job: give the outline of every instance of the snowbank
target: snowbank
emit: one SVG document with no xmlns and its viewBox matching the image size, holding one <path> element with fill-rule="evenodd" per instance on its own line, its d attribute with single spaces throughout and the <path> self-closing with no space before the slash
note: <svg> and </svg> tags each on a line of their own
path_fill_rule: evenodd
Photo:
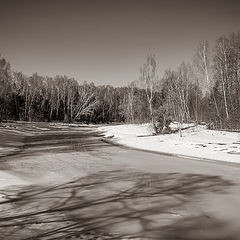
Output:
<svg viewBox="0 0 240 240">
<path fill-rule="evenodd" d="M 106 137 L 112 137 L 117 143 L 136 148 L 147 150 L 160 152 L 192 157 L 200 159 L 208 159 L 240 163 L 240 133 L 221 131 L 208 130 L 205 126 L 189 126 L 190 128 L 182 131 L 182 137 L 177 133 L 154 136 L 152 136 L 153 132 L 152 127 L 148 124 L 137 125 L 135 124 L 129 124 L 127 125 L 109 126 L 99 127 L 98 129 L 104 132 Z M 171 128 L 177 128 L 177 123 L 171 124 Z M 186 125 L 182 127 L 189 127 Z"/>
</svg>

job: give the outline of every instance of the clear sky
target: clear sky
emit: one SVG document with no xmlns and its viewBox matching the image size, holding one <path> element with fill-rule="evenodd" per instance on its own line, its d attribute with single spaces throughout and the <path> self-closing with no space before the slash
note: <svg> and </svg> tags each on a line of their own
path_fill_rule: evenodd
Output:
<svg viewBox="0 0 240 240">
<path fill-rule="evenodd" d="M 111 84 L 115 86 L 121 86 L 138 78 L 140 66 L 144 63 L 147 54 L 152 53 L 156 55 L 160 76 L 166 68 L 174 68 L 183 61 L 190 62 L 199 42 L 205 39 L 209 41 L 212 46 L 217 38 L 240 30 L 240 0 L 126 0 L 0 0 L 0 53 L 11 62 L 12 68 L 29 75 L 35 72 L 44 75 L 53 76 L 60 74 L 73 77 L 79 81 L 92 81 L 96 84 Z"/>
</svg>

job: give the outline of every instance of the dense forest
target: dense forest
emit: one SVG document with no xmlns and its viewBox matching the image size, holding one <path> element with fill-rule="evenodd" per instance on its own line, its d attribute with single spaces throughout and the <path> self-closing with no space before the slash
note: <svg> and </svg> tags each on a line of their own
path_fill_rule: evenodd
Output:
<svg viewBox="0 0 240 240">
<path fill-rule="evenodd" d="M 46 77 L 36 73 L 31 76 L 27 76 L 20 72 L 13 71 L 9 62 L 2 57 L 0 59 L 0 122 L 10 120 L 39 121 L 58 121 L 71 122 L 76 121 L 97 123 L 120 122 L 144 122 L 161 123 L 160 129 L 174 120 L 180 123 L 193 121 L 197 123 L 206 122 L 212 128 L 224 129 L 240 128 L 240 33 L 233 33 L 227 37 L 221 37 L 216 41 L 214 49 L 210 49 L 207 41 L 202 41 L 194 53 L 192 63 L 181 63 L 176 70 L 167 69 L 161 77 L 157 76 L 158 66 L 154 55 L 148 55 L 144 65 L 140 66 L 139 79 L 123 87 L 114 87 L 109 85 L 101 86 L 96 86 L 92 83 L 85 82 L 81 83 L 74 79 L 66 76 Z"/>
</svg>

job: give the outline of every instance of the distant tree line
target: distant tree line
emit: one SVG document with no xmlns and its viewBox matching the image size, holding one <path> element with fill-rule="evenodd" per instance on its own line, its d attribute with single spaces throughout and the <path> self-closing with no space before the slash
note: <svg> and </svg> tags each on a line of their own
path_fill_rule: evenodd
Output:
<svg viewBox="0 0 240 240">
<path fill-rule="evenodd" d="M 100 123 L 117 122 L 130 122 L 137 121 L 144 122 L 148 121 L 148 113 L 144 111 L 145 106 L 141 103 L 145 96 L 143 90 L 138 88 L 134 88 L 134 103 L 131 105 L 136 109 L 132 110 L 132 119 L 127 115 L 129 114 L 128 103 L 131 92 L 129 87 L 121 87 L 115 88 L 109 85 L 103 86 L 96 86 L 92 83 L 84 82 L 80 84 L 75 79 L 64 76 L 57 76 L 53 78 L 40 76 L 36 73 L 29 77 L 20 72 L 11 71 L 11 66 L 4 58 L 0 58 L 0 121 L 7 120 L 38 121 L 55 121 L 72 122 L 74 121 Z M 135 106 L 136 102 L 139 102 L 139 106 Z"/>
<path fill-rule="evenodd" d="M 10 64 L 4 58 L 0 58 L 0 121 L 7 120 L 42 121 L 58 121 L 71 122 L 76 121 L 97 123 L 120 122 L 152 122 L 158 133 L 166 129 L 171 121 L 176 120 L 180 123 L 193 121 L 197 123 L 206 122 L 213 128 L 240 128 L 240 33 L 233 33 L 227 37 L 220 37 L 216 42 L 214 49 L 210 49 L 207 41 L 202 41 L 199 45 L 191 64 L 182 63 L 176 70 L 167 69 L 162 77 L 157 76 L 157 63 L 154 55 L 149 55 L 140 70 L 139 80 L 132 82 L 124 87 L 114 87 L 109 85 L 99 86 L 86 82 L 80 83 L 74 79 L 66 76 L 46 77 L 41 76 L 36 73 L 31 76 L 27 76 L 20 72 L 12 71 Z"/>
</svg>

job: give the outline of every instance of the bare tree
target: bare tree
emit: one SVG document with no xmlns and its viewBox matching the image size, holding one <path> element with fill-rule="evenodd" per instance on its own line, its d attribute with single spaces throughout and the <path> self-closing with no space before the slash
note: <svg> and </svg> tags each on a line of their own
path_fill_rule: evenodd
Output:
<svg viewBox="0 0 240 240">
<path fill-rule="evenodd" d="M 228 72 L 227 59 L 227 39 L 225 38 L 220 38 L 217 42 L 215 58 L 215 74 L 221 81 L 222 88 L 223 94 L 224 103 L 226 116 L 227 120 L 229 117 L 229 110 L 227 98 L 228 77 Z"/>
<path fill-rule="evenodd" d="M 12 77 L 11 72 L 11 68 L 10 63 L 9 63 L 3 58 L 1 59 L 0 57 L 0 122 L 2 121 L 7 108 L 7 103 L 10 96 L 11 86 L 11 81 Z"/>
<path fill-rule="evenodd" d="M 203 93 L 203 95 L 205 95 L 209 92 L 211 88 L 210 77 L 210 61 L 209 46 L 207 41 L 205 40 L 201 42 L 200 43 L 194 58 L 194 64 L 198 73 L 199 77 L 198 79 L 199 79 L 198 83 L 200 84 L 201 89 Z"/>
<path fill-rule="evenodd" d="M 196 76 L 197 74 L 196 82 L 197 80 L 197 86 L 198 84 L 203 95 L 203 97 L 208 96 L 208 98 L 210 94 L 212 94 L 216 111 L 218 117 L 219 119 L 219 111 L 216 99 L 215 93 L 213 90 L 213 82 L 211 69 L 210 58 L 210 54 L 208 42 L 204 39 L 199 45 L 197 49 L 197 51 L 194 57 L 194 67 L 197 73 Z M 199 100 L 198 95 L 196 92 L 196 123 L 198 120 L 198 104 Z"/>
<path fill-rule="evenodd" d="M 151 120 L 153 125 L 154 125 L 153 106 L 153 102 L 154 88 L 156 81 L 156 63 L 155 56 L 151 55 L 149 55 L 146 62 L 140 70 L 140 83 L 143 87 L 145 90 L 145 92 L 147 97 L 149 108 Z"/>
<path fill-rule="evenodd" d="M 171 108 L 170 109 L 170 110 L 175 117 L 176 120 L 178 121 L 179 127 L 180 136 L 182 136 L 182 132 L 181 132 L 183 121 L 185 121 L 189 122 L 190 120 L 189 98 L 190 94 L 191 87 L 190 70 L 190 66 L 183 63 L 179 67 L 178 71 L 172 71 L 170 70 L 166 71 L 164 79 L 165 79 L 165 86 L 164 86 L 166 94 L 167 103 L 166 105 Z"/>
<path fill-rule="evenodd" d="M 78 87 L 78 99 L 73 107 L 73 119 L 78 120 L 76 119 L 81 119 L 82 116 L 88 116 L 92 114 L 93 114 L 94 110 L 96 107 L 98 103 L 98 100 L 97 100 L 94 92 L 85 85 L 87 84 L 83 84 L 83 85 Z"/>
</svg>

